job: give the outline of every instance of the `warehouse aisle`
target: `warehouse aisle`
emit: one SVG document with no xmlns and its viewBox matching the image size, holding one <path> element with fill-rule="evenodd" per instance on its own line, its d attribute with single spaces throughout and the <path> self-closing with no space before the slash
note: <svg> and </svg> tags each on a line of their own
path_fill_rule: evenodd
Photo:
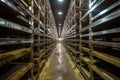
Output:
<svg viewBox="0 0 120 80">
<path fill-rule="evenodd" d="M 84 80 L 82 76 L 81 76 L 79 71 L 77 69 L 68 55 L 66 51 L 62 45 L 61 43 L 58 43 L 55 50 L 54 50 L 52 55 L 46 65 L 44 69 L 43 70 L 43 71 L 39 77 L 39 80 Z"/>
</svg>

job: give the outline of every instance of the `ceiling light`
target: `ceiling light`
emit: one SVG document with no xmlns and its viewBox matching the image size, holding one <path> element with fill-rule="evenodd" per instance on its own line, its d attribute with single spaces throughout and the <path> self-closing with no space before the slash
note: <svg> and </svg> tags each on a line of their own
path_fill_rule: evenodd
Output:
<svg viewBox="0 0 120 80">
<path fill-rule="evenodd" d="M 59 43 L 60 42 L 64 40 L 64 38 L 58 38 Z"/>
<path fill-rule="evenodd" d="M 60 15 L 64 14 L 62 12 L 58 12 L 59 16 Z"/>
<path fill-rule="evenodd" d="M 59 31 L 59 37 L 61 34 L 61 27 L 57 28 L 59 29 L 58 33 Z"/>
<path fill-rule="evenodd" d="M 58 0 L 58 2 L 63 2 L 63 0 Z"/>
<path fill-rule="evenodd" d="M 61 24 L 58 25 L 61 26 Z"/>
</svg>

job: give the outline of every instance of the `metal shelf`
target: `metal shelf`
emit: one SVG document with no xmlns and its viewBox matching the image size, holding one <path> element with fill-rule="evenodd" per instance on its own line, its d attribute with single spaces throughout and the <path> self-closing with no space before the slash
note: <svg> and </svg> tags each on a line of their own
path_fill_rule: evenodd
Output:
<svg viewBox="0 0 120 80">
<path fill-rule="evenodd" d="M 72 46 L 79 46 L 79 44 L 72 43 L 68 42 L 65 43 Z"/>
<path fill-rule="evenodd" d="M 19 0 L 14 0 L 14 2 L 18 5 L 26 12 L 35 20 L 41 24 L 43 28 L 45 25 L 41 22 L 43 21 L 39 20 L 36 16 L 35 18 L 35 14 L 34 16 L 31 11 L 26 8 Z"/>
<path fill-rule="evenodd" d="M 97 80 L 98 78 L 101 79 L 108 80 L 112 79 L 117 80 L 119 79 L 119 71 L 117 71 L 120 67 L 120 62 L 119 64 L 120 59 L 119 55 L 120 49 L 120 45 L 119 41 L 120 37 L 119 36 L 120 30 L 119 26 L 120 26 L 119 22 L 120 14 L 119 5 L 120 7 L 120 0 L 115 1 L 105 0 L 73 0 L 73 2 L 75 2 L 78 4 L 73 4 L 76 6 L 76 10 L 78 10 L 74 12 L 74 8 L 73 10 L 69 9 L 68 12 L 67 16 L 64 22 L 63 30 L 62 34 L 64 39 L 64 43 L 66 48 L 74 59 L 74 61 L 83 75 L 86 79 L 87 80 Z M 77 18 L 77 20 L 74 16 L 75 14 L 79 14 L 79 18 Z M 107 67 L 116 71 L 111 71 L 103 67 Z M 73 56 L 75 55 L 73 54 L 77 51 L 79 52 L 78 55 Z M 74 35 L 74 31 L 72 31 L 72 29 L 76 30 Z M 74 26 L 72 25 L 76 24 L 79 26 Z M 78 21 L 74 21 L 73 19 L 74 18 Z M 70 23 L 71 19 L 73 23 Z M 102 63 L 104 64 L 106 65 L 102 65 Z"/>
<path fill-rule="evenodd" d="M 21 15 L 23 16 L 26 15 L 22 12 L 14 5 L 9 1 L 7 1 L 1 0 L 0 3 L 4 4 L 10 8 L 12 10 L 14 11 L 12 12 L 16 12 Z"/>
<path fill-rule="evenodd" d="M 114 75 L 100 68 L 99 68 L 95 65 L 91 65 L 91 68 L 104 79 L 107 80 L 119 80 L 119 78 L 118 78 Z"/>
<path fill-rule="evenodd" d="M 96 8 L 104 2 L 104 0 L 98 0 L 96 4 L 90 9 L 89 9 L 87 13 L 86 11 L 86 14 L 79 20 L 81 21 L 89 15 L 89 13 L 90 13 Z M 91 5 L 90 4 L 90 6 L 91 6 Z"/>
<path fill-rule="evenodd" d="M 31 49 L 29 48 L 22 48 L 24 49 L 20 49 L 12 51 L 5 53 L 0 54 L 0 66 L 7 64 L 9 61 L 9 63 L 14 60 L 21 57 L 27 53 L 31 52 Z"/>
<path fill-rule="evenodd" d="M 3 27 L 4 27 L 17 30 L 22 31 L 29 33 L 32 33 L 32 30 L 31 29 L 20 25 L 6 20 L 1 18 L 0 19 L 0 26 Z"/>
<path fill-rule="evenodd" d="M 5 76 L 3 80 L 7 79 L 12 80 L 19 80 L 19 79 L 23 80 L 27 79 L 34 80 L 32 79 L 37 80 L 37 77 L 41 72 L 44 66 L 44 65 L 50 56 L 52 52 L 56 45 L 56 42 L 55 37 L 57 37 L 57 32 L 54 17 L 51 8 L 49 0 L 45 0 L 41 1 L 37 0 L 18 0 L 6 1 L 2 0 L 4 1 L 0 1 L 1 6 L 4 6 L 0 8 L 2 9 L 5 8 L 1 15 L 0 16 L 0 33 L 1 31 L 0 40 L 0 64 L 0 68 L 5 67 L 4 70 L 5 70 L 6 66 L 11 67 L 11 65 L 13 66 L 11 70 L 7 72 L 4 76 Z M 14 66 L 12 65 L 16 64 L 19 66 Z M 23 62 L 27 62 L 23 64 L 20 63 Z M 38 65 L 38 67 L 34 67 L 37 65 Z M 10 14 L 6 13 L 9 12 L 10 12 Z M 14 64 L 12 63 L 13 61 L 14 63 Z M 2 72 L 0 73 L 1 75 L 2 73 Z M 37 64 L 36 62 L 37 60 Z M 13 72 L 14 70 L 14 74 Z"/>
<path fill-rule="evenodd" d="M 79 51 L 75 51 L 75 49 L 70 46 L 66 44 L 64 45 L 71 51 L 76 54 L 79 54 Z"/>
<path fill-rule="evenodd" d="M 120 48 L 120 43 L 115 42 L 111 42 L 99 41 L 93 41 L 93 44 L 97 45 L 108 46 L 109 47 Z M 81 42 L 85 43 L 89 43 L 89 41 L 88 40 L 84 40 Z"/>
<path fill-rule="evenodd" d="M 98 14 L 93 17 L 93 20 L 103 15 L 116 7 L 120 5 L 120 0 L 118 0 L 118 1 L 114 3 L 110 6 L 102 11 Z"/>
<path fill-rule="evenodd" d="M 9 69 L 7 73 L 2 75 L 2 77 L 0 77 L 1 80 L 18 80 L 23 76 L 32 68 L 33 64 L 31 63 L 27 63 L 29 64 L 22 63 L 24 64 L 17 64 L 17 66 L 16 66 L 10 70 Z"/>
<path fill-rule="evenodd" d="M 114 65 L 118 67 L 120 67 L 120 61 L 119 63 L 120 59 L 120 58 L 115 57 L 108 54 L 96 51 L 93 51 L 93 55 L 96 56 L 96 57 L 101 59 L 105 61 Z M 89 48 L 81 47 L 81 49 L 88 53 L 90 53 L 89 50 Z"/>
<path fill-rule="evenodd" d="M 3 45 L 12 45 L 19 44 L 32 43 L 32 41 L 27 39 L 19 39 L 7 38 L 0 38 L 0 43 L 1 41 L 0 46 Z"/>
<path fill-rule="evenodd" d="M 100 36 L 109 34 L 118 33 L 120 32 L 120 28 L 116 28 L 114 29 L 105 30 L 101 31 L 95 32 L 94 31 L 93 36 L 99 36 L 100 34 Z M 88 37 L 90 35 L 88 34 L 83 34 L 82 37 Z"/>
<path fill-rule="evenodd" d="M 87 26 L 81 30 L 79 31 L 82 32 L 90 28 L 92 28 L 99 25 L 114 19 L 119 17 L 120 15 L 120 10 L 116 11 L 108 15 L 97 21 L 96 21 L 93 23 Z"/>
</svg>

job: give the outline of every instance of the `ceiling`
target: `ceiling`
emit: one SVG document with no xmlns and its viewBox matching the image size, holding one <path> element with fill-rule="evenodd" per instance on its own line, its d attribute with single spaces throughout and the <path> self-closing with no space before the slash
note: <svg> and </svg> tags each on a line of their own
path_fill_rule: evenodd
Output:
<svg viewBox="0 0 120 80">
<path fill-rule="evenodd" d="M 59 2 L 59 0 L 50 0 L 51 7 L 53 12 L 54 18 L 55 16 L 55 21 L 58 33 L 61 32 L 62 28 L 64 23 L 65 17 L 66 16 L 69 5 L 69 4 L 71 0 L 63 0 L 63 2 Z M 58 12 L 62 12 L 64 14 L 60 15 L 58 14 Z M 59 30 L 59 27 L 61 27 L 61 30 Z M 61 25 L 60 26 L 60 24 L 61 24 Z"/>
</svg>

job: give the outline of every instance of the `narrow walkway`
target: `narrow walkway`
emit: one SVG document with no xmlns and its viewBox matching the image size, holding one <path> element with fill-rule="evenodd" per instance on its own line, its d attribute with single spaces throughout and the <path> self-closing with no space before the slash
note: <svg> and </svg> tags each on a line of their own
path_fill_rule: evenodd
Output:
<svg viewBox="0 0 120 80">
<path fill-rule="evenodd" d="M 39 77 L 39 80 L 84 80 L 80 73 L 77 69 L 68 55 L 66 51 L 62 45 L 61 43 L 58 43 L 55 50 L 54 50 L 52 55 L 48 61 L 43 71 Z"/>
</svg>

